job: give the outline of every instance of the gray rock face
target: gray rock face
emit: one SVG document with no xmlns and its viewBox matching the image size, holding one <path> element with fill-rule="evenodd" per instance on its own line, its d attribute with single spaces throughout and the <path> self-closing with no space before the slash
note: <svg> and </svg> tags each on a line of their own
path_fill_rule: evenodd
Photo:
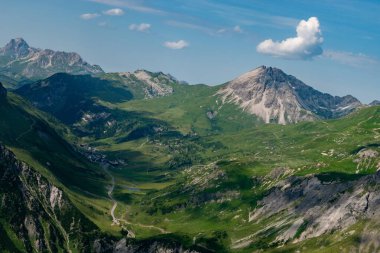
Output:
<svg viewBox="0 0 380 253">
<path fill-rule="evenodd" d="M 62 72 L 74 74 L 94 74 L 103 73 L 103 71 L 98 65 L 91 65 L 86 62 L 76 53 L 71 53 L 55 51 L 47 49 L 44 50 L 31 47 L 21 38 L 16 39 L 12 39 L 7 45 L 0 49 L 0 69 L 3 74 L 9 77 L 20 80 L 27 79 L 32 79 L 32 80 L 45 78 L 57 73 Z"/>
<path fill-rule="evenodd" d="M 4 47 L 0 49 L 0 54 L 7 56 L 13 59 L 15 59 L 25 57 L 30 53 L 33 51 L 26 42 L 26 41 L 21 38 L 16 38 L 18 39 L 13 39 Z"/>
<path fill-rule="evenodd" d="M 267 123 L 274 122 L 279 124 L 296 123 L 302 121 L 309 121 L 318 118 L 328 119 L 343 116 L 351 112 L 362 104 L 352 96 L 336 97 L 322 93 L 308 86 L 294 77 L 286 74 L 279 69 L 275 68 L 262 66 L 239 77 L 231 81 L 218 91 L 217 95 L 219 95 L 224 103 L 233 103 L 237 105 L 247 112 L 256 115 Z"/>
<path fill-rule="evenodd" d="M 17 160 L 14 154 L 4 146 L 0 145 L 0 217 L 7 217 L 7 221 L 10 229 L 15 233 L 23 244 L 27 252 L 48 252 L 69 251 L 69 241 L 73 243 L 77 249 L 85 249 L 90 246 L 83 244 L 83 241 L 90 239 L 93 231 L 98 228 L 86 219 L 71 203 L 64 193 L 35 170 L 24 163 Z M 0 244 L 0 251 L 4 250 Z"/>
<path fill-rule="evenodd" d="M 33 168 L 18 160 L 14 154 L 4 146 L 0 144 L 0 217 L 4 218 L 0 227 L 0 234 L 2 241 L 10 241 L 9 233 L 4 232 L 3 228 L 4 221 L 9 230 L 16 235 L 20 244 L 25 248 L 25 252 L 94 252 L 103 253 L 115 252 L 144 253 L 148 252 L 157 253 L 195 253 L 199 251 L 185 250 L 180 242 L 153 240 L 145 240 L 137 241 L 124 239 L 117 240 L 104 234 L 75 207 L 63 191 L 50 182 Z M 18 252 L 12 246 L 0 244 L 0 252 Z"/>
<path fill-rule="evenodd" d="M 180 83 L 175 78 L 169 75 L 160 72 L 158 73 L 154 73 L 144 70 L 138 70 L 134 72 L 128 72 L 118 73 L 124 83 L 131 87 L 135 91 L 142 90 L 143 95 L 146 99 L 165 96 L 172 94 L 174 90 L 171 84 L 176 83 Z"/>
<path fill-rule="evenodd" d="M 322 177 L 315 176 L 299 177 L 292 177 L 278 182 L 268 195 L 258 203 L 258 207 L 249 214 L 249 222 L 254 222 L 282 213 L 287 215 L 283 220 L 281 225 L 274 223 L 267 226 L 289 227 L 289 229 L 280 229 L 277 240 L 282 242 L 291 241 L 296 242 L 315 237 L 338 230 L 344 230 L 362 219 L 370 219 L 377 220 L 380 215 L 380 191 L 378 186 L 380 183 L 380 173 L 377 174 L 353 178 L 349 180 L 336 177 L 330 175 Z M 299 228 L 303 225 L 302 230 Z"/>
</svg>

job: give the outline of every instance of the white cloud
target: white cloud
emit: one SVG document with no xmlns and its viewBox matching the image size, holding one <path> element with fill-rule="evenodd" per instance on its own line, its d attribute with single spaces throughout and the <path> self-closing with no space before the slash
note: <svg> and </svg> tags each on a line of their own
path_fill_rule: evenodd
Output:
<svg viewBox="0 0 380 253">
<path fill-rule="evenodd" d="M 106 15 L 115 16 L 120 16 L 124 14 L 124 11 L 123 10 L 119 8 L 114 8 L 116 9 L 110 9 L 106 11 L 102 12 Z"/>
<path fill-rule="evenodd" d="M 134 1 L 116 0 L 89 0 L 89 1 L 107 5 L 111 6 L 127 8 L 132 10 L 145 13 L 159 14 L 163 14 L 166 13 L 160 10 L 151 8 L 147 6 L 136 3 Z"/>
<path fill-rule="evenodd" d="M 216 34 L 217 34 L 221 35 L 219 34 L 232 33 L 244 33 L 244 31 L 239 25 L 235 25 L 237 26 L 226 28 L 221 28 L 217 30 L 216 29 Z"/>
<path fill-rule="evenodd" d="M 88 20 L 96 18 L 100 16 L 98 13 L 87 13 L 80 15 L 80 18 L 84 20 Z"/>
<path fill-rule="evenodd" d="M 320 28 L 319 20 L 315 17 L 311 17 L 306 21 L 304 20 L 300 21 L 296 29 L 297 36 L 280 41 L 274 41 L 271 39 L 266 40 L 260 43 L 257 47 L 257 51 L 260 53 L 288 59 L 301 59 L 303 60 L 312 58 L 323 53 L 321 46 L 323 42 L 322 34 Z"/>
<path fill-rule="evenodd" d="M 164 43 L 164 46 L 171 49 L 181 49 L 185 48 L 189 46 L 189 43 L 184 40 L 178 40 L 180 41 L 175 41 L 171 42 L 169 41 Z"/>
<path fill-rule="evenodd" d="M 233 29 L 233 31 L 238 33 L 242 33 L 243 31 L 240 26 L 236 25 Z"/>
<path fill-rule="evenodd" d="M 379 60 L 376 59 L 361 53 L 356 53 L 341 51 L 326 50 L 323 54 L 323 57 L 339 62 L 339 63 L 355 67 L 362 67 L 379 66 L 380 64 Z"/>
<path fill-rule="evenodd" d="M 134 31 L 138 31 L 143 32 L 147 31 L 151 28 L 151 24 L 146 23 L 142 23 L 140 24 L 131 24 L 129 27 L 130 30 Z"/>
</svg>

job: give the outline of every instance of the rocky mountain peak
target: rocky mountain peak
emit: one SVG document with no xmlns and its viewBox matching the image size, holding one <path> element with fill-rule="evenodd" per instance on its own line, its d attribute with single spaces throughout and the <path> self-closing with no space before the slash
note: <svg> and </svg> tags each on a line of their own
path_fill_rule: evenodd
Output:
<svg viewBox="0 0 380 253">
<path fill-rule="evenodd" d="M 282 71 L 283 70 L 277 68 L 264 66 L 261 66 L 240 76 L 230 82 L 231 83 L 233 83 L 238 86 L 241 85 L 247 85 L 247 86 L 257 83 L 255 84 L 260 83 L 264 85 L 266 87 L 276 87 L 278 88 L 285 85 L 286 86 L 290 87 L 287 81 L 290 77 Z"/>
<path fill-rule="evenodd" d="M 272 67 L 261 66 L 240 76 L 229 82 L 216 93 L 222 98 L 222 103 L 234 103 L 247 112 L 257 116 L 267 123 L 271 122 L 280 124 L 295 123 L 301 121 L 313 120 L 316 118 L 336 118 L 347 114 L 361 105 L 360 101 L 350 95 L 343 97 L 335 97 L 325 93 L 320 92 L 305 84 L 293 76 L 286 74 L 280 69 Z"/>
<path fill-rule="evenodd" d="M 256 115 L 266 123 L 274 122 L 280 124 L 294 123 L 305 120 L 310 120 L 315 119 L 313 115 L 302 107 L 292 87 L 289 83 L 289 77 L 282 71 L 276 68 L 261 66 L 236 78 L 230 82 L 218 92 L 224 102 L 237 104 L 241 108 L 248 113 Z"/>
<path fill-rule="evenodd" d="M 26 57 L 30 52 L 30 48 L 26 41 L 22 38 L 18 38 L 14 39 L 11 39 L 1 50 L 2 54 L 10 56 L 15 58 L 22 57 Z"/>
<path fill-rule="evenodd" d="M 38 49 L 29 46 L 25 40 L 21 38 L 13 39 L 6 45 L 0 49 L 0 70 L 2 74 L 13 79 L 18 80 L 30 79 L 31 80 L 44 79 L 56 73 L 65 72 L 63 73 L 78 74 L 96 74 L 103 73 L 103 70 L 97 65 L 91 65 L 82 59 L 79 54 L 75 53 L 61 52 L 48 49 Z"/>
</svg>

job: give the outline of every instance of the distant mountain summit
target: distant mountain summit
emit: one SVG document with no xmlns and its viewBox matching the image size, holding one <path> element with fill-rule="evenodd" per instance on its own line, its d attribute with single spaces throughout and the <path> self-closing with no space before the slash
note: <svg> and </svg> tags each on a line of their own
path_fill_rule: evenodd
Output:
<svg viewBox="0 0 380 253">
<path fill-rule="evenodd" d="M 237 105 L 247 112 L 256 115 L 267 123 L 273 122 L 279 124 L 296 123 L 302 121 L 309 121 L 318 118 L 327 119 L 340 117 L 346 115 L 354 110 L 361 105 L 360 101 L 351 96 L 339 97 L 320 92 L 305 84 L 293 76 L 285 74 L 282 70 L 275 68 L 262 66 L 229 82 L 216 93 L 222 98 L 223 103 L 233 103 Z"/>
<path fill-rule="evenodd" d="M 380 101 L 379 100 L 375 100 L 373 101 L 368 105 L 372 106 L 376 106 L 380 105 Z"/>
<path fill-rule="evenodd" d="M 91 65 L 85 61 L 76 53 L 61 52 L 48 49 L 44 49 L 44 50 L 31 47 L 28 44 L 25 40 L 21 38 L 13 39 L 6 45 L 0 49 L 0 74 L 4 75 L 17 80 L 29 79 L 34 80 L 46 78 L 56 73 L 63 72 L 73 74 L 94 74 L 103 73 L 103 71 L 99 65 Z"/>
<path fill-rule="evenodd" d="M 25 40 L 21 38 L 15 38 L 17 39 L 13 39 L 4 47 L 0 49 L 0 52 L 2 55 L 10 57 L 10 59 L 15 59 L 25 57 L 30 53 L 34 50 L 33 49 L 29 47 L 29 46 Z"/>
<path fill-rule="evenodd" d="M 143 98 L 148 99 L 165 96 L 171 95 L 174 91 L 174 86 L 179 85 L 184 83 L 179 81 L 171 75 L 160 72 L 152 72 L 145 70 L 140 69 L 133 72 L 123 72 L 106 74 L 103 78 L 111 80 L 116 80 L 121 83 L 128 87 L 129 90 L 131 90 L 136 98 Z"/>
</svg>

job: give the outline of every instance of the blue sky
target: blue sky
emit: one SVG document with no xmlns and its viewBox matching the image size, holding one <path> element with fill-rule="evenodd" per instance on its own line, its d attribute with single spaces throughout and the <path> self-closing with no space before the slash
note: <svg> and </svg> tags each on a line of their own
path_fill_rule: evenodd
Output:
<svg viewBox="0 0 380 253">
<path fill-rule="evenodd" d="M 380 0 L 324 0 L 314 1 L 292 0 L 241 0 L 76 0 L 13 0 L 2 1 L 0 11 L 0 44 L 5 45 L 11 38 L 22 37 L 32 46 L 57 50 L 78 52 L 88 62 L 101 65 L 105 71 L 132 71 L 139 68 L 170 73 L 179 79 L 192 83 L 221 84 L 245 72 L 262 65 L 279 67 L 317 89 L 336 95 L 352 94 L 364 102 L 380 99 L 380 82 L 378 77 L 380 72 Z"/>
</svg>

